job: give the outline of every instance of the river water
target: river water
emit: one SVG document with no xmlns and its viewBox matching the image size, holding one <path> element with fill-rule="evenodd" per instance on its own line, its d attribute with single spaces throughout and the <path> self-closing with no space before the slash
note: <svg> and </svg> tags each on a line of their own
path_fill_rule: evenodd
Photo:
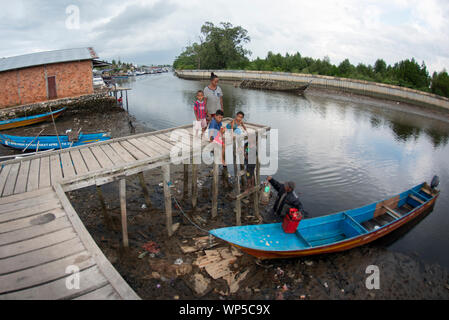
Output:
<svg viewBox="0 0 449 320">
<path fill-rule="evenodd" d="M 401 104 L 346 94 L 313 91 L 301 97 L 286 93 L 242 89 L 234 87 L 232 83 L 220 82 L 224 94 L 225 116 L 232 116 L 241 109 L 246 115 L 246 121 L 267 125 L 279 131 L 279 168 L 274 177 L 280 181 L 295 180 L 303 204 L 312 217 L 324 215 L 369 204 L 405 190 L 424 181 L 429 181 L 435 173 L 441 178 L 441 194 L 433 211 L 409 231 L 389 245 L 388 249 L 414 255 L 430 263 L 438 263 L 449 269 L 448 245 L 449 211 L 449 119 L 446 115 Z M 204 88 L 207 82 L 183 80 L 171 74 L 141 76 L 126 80 L 121 84 L 133 88 L 129 93 L 129 111 L 145 128 L 158 130 L 186 124 L 194 120 L 193 105 L 197 90 Z"/>
</svg>

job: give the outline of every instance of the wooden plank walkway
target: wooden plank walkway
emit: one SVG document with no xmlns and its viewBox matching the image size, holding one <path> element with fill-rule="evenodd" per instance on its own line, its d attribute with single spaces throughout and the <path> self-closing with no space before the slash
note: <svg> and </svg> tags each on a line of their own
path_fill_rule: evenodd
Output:
<svg viewBox="0 0 449 320">
<path fill-rule="evenodd" d="M 170 161 L 170 152 L 175 144 L 170 138 L 170 134 L 177 129 L 188 129 L 182 135 L 192 140 L 192 124 L 180 127 L 114 139 L 84 146 L 55 151 L 20 159 L 4 161 L 0 165 L 0 299 L 140 299 L 128 285 L 105 257 L 82 223 L 66 196 L 65 192 L 93 185 L 100 185 L 155 168 L 166 168 Z M 69 290 L 66 285 L 72 275 L 66 271 L 69 266 L 79 267 L 80 289 Z M 249 131 L 270 130 L 267 126 L 245 123 Z M 169 172 L 164 171 L 164 178 L 169 180 Z M 208 143 L 205 138 L 202 142 L 203 146 Z M 191 148 L 188 157 L 193 157 Z"/>
</svg>

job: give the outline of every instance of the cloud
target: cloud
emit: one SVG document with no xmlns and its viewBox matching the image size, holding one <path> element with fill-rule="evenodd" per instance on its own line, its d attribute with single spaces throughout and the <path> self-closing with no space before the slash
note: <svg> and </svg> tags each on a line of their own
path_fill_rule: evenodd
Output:
<svg viewBox="0 0 449 320">
<path fill-rule="evenodd" d="M 449 67 L 449 35 L 445 30 L 449 15 L 449 2 L 444 0 L 376 0 L 359 1 L 355 0 L 332 1 L 328 0 L 305 1 L 287 0 L 282 1 L 262 0 L 257 1 L 223 0 L 208 1 L 196 0 L 187 1 L 181 0 L 134 0 L 125 2 L 116 0 L 63 0 L 59 1 L 41 0 L 31 1 L 18 0 L 3 3 L 0 15 L 0 36 L 3 41 L 0 47 L 0 56 L 7 56 L 36 51 L 82 46 L 94 46 L 102 58 L 110 59 L 119 57 L 123 60 L 136 59 L 138 63 L 171 63 L 186 45 L 198 40 L 201 25 L 207 20 L 216 23 L 227 21 L 247 29 L 252 40 L 248 47 L 253 53 L 253 58 L 259 56 L 264 57 L 268 51 L 291 53 L 298 51 L 303 55 L 321 58 L 328 55 L 333 63 L 338 63 L 347 57 L 355 64 L 360 62 L 373 64 L 377 58 L 383 58 L 389 63 L 412 57 L 420 61 L 425 60 L 430 70 L 439 70 Z M 80 30 L 69 30 L 65 29 L 66 7 L 73 4 L 80 8 Z"/>
</svg>

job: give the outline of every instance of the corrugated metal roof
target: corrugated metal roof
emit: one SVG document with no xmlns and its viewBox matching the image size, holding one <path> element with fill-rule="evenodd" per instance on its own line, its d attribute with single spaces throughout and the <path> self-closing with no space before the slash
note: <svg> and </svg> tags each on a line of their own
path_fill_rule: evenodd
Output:
<svg viewBox="0 0 449 320">
<path fill-rule="evenodd" d="M 23 55 L 5 58 L 0 58 L 0 72 L 11 70 L 24 68 L 41 65 L 65 62 L 84 60 L 90 60 L 96 58 L 98 58 L 93 48 L 72 48 L 74 49 L 69 49 L 50 51 L 34 53 Z"/>
</svg>

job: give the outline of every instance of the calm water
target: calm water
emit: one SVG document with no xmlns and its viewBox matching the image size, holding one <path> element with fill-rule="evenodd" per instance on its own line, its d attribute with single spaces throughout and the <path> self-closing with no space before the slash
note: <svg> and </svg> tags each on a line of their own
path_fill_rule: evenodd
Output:
<svg viewBox="0 0 449 320">
<path fill-rule="evenodd" d="M 436 262 L 449 268 L 448 246 L 449 208 L 449 124 L 440 120 L 432 114 L 404 112 L 398 105 L 372 101 L 368 103 L 360 98 L 354 98 L 324 94 L 310 94 L 305 98 L 283 93 L 240 89 L 222 82 L 221 86 L 224 92 L 225 114 L 231 117 L 236 111 L 243 110 L 248 121 L 268 125 L 279 130 L 279 169 L 275 177 L 281 181 L 288 179 L 295 181 L 303 203 L 312 217 L 361 206 L 403 191 L 424 181 L 429 181 L 435 173 L 441 177 L 440 188 L 442 192 L 433 212 L 402 237 L 389 246 L 391 250 L 415 254 L 429 262 Z M 148 128 L 160 129 L 187 124 L 194 120 L 192 106 L 197 90 L 204 88 L 206 82 L 181 80 L 170 74 L 143 76 L 127 81 L 126 85 L 132 87 L 129 97 L 130 103 L 130 113 Z"/>
</svg>

